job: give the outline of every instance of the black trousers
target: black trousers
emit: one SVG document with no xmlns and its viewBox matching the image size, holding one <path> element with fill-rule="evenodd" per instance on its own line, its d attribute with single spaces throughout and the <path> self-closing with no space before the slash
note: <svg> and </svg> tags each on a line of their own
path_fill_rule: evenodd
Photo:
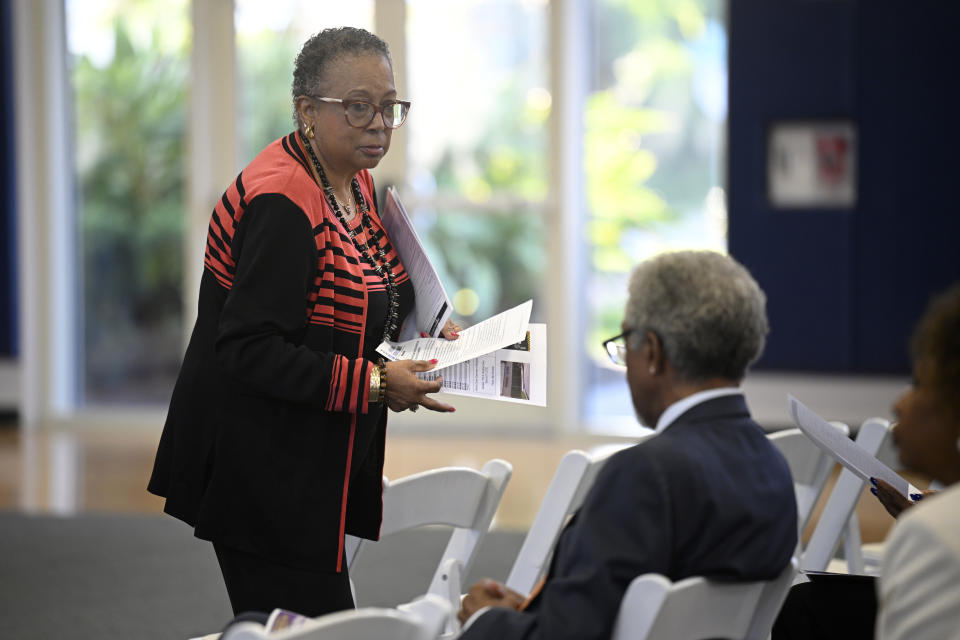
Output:
<svg viewBox="0 0 960 640">
<path fill-rule="evenodd" d="M 797 584 L 791 588 L 772 630 L 772 640 L 873 640 L 877 610 L 876 585 L 873 579 L 860 576 L 831 576 L 830 579 Z"/>
<path fill-rule="evenodd" d="M 342 610 L 355 608 L 345 561 L 341 573 L 312 571 L 281 564 L 251 553 L 230 548 L 214 542 L 214 547 L 234 614 L 253 612 L 269 613 L 277 607 L 312 617 Z"/>
</svg>

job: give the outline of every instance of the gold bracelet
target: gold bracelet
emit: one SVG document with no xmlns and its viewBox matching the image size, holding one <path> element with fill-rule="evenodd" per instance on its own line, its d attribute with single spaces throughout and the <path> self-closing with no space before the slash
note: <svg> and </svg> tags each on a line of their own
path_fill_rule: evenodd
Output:
<svg viewBox="0 0 960 640">
<path fill-rule="evenodd" d="M 381 369 L 380 365 L 375 365 L 372 369 L 370 375 L 369 404 L 378 404 L 382 396 L 382 386 Z"/>
<path fill-rule="evenodd" d="M 387 377 L 386 364 L 384 359 L 380 358 L 378 363 L 379 373 L 379 382 L 380 386 L 379 391 L 379 398 L 382 403 L 386 404 L 387 400 Z"/>
</svg>

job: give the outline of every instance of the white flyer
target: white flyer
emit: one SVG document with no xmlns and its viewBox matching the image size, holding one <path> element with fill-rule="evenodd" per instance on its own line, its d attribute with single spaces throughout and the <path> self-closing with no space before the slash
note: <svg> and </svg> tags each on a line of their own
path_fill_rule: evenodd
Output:
<svg viewBox="0 0 960 640">
<path fill-rule="evenodd" d="M 788 411 L 799 428 L 819 447 L 860 478 L 868 481 L 872 477 L 883 479 L 909 500 L 911 493 L 921 493 L 906 480 L 803 404 L 792 395 L 788 393 Z"/>
<path fill-rule="evenodd" d="M 446 367 L 418 373 L 418 377 L 425 380 L 434 380 L 442 376 L 441 392 L 459 395 L 541 406 L 546 406 L 546 339 L 546 325 L 530 323 L 524 340 L 476 358 Z"/>
<path fill-rule="evenodd" d="M 380 216 L 390 240 L 411 279 L 415 293 L 415 307 L 404 322 L 399 336 L 401 341 L 407 340 L 424 332 L 433 337 L 438 337 L 452 311 L 452 305 L 435 269 L 427 256 L 423 246 L 404 208 L 394 187 L 387 189 L 386 202 Z"/>
<path fill-rule="evenodd" d="M 447 340 L 443 338 L 418 338 L 402 342 L 383 341 L 377 348 L 377 352 L 389 360 L 413 359 L 418 360 L 438 360 L 437 368 L 443 368 L 478 357 L 519 342 L 525 339 L 532 307 L 532 299 L 459 332 L 459 338 L 455 340 Z"/>
</svg>

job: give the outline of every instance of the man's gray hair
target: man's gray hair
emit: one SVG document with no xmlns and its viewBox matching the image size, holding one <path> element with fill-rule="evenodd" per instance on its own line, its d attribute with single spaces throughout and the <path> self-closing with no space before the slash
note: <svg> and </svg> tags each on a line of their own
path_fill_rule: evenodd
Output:
<svg viewBox="0 0 960 640">
<path fill-rule="evenodd" d="M 295 102 L 297 97 L 304 95 L 317 95 L 320 91 L 326 69 L 331 62 L 344 55 L 369 54 L 378 54 L 384 56 L 392 67 L 392 61 L 387 44 L 377 36 L 363 29 L 351 27 L 327 28 L 312 36 L 305 42 L 296 58 L 292 84 L 292 98 Z M 302 128 L 301 120 L 294 104 L 293 118 L 298 128 Z M 341 96 L 326 96 L 337 98 Z"/>
<path fill-rule="evenodd" d="M 682 380 L 694 382 L 720 377 L 736 380 L 742 379 L 747 369 L 761 355 L 769 328 L 765 308 L 766 296 L 746 268 L 728 256 L 709 251 L 681 251 L 662 254 L 639 264 L 631 275 L 624 325 L 632 331 L 629 337 L 631 349 L 639 349 L 646 331 L 653 331 L 659 336 L 666 356 Z"/>
</svg>

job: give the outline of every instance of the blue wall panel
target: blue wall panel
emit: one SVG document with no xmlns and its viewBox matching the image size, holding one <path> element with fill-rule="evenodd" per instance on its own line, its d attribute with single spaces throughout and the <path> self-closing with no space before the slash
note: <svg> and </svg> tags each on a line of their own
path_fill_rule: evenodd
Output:
<svg viewBox="0 0 960 640">
<path fill-rule="evenodd" d="M 730 4 L 730 57 L 728 194 L 730 252 L 752 271 L 767 293 L 772 331 L 760 367 L 838 371 L 855 367 L 852 334 L 854 311 L 848 303 L 855 291 L 853 265 L 848 258 L 855 244 L 855 212 L 844 210 L 775 210 L 768 204 L 766 170 L 767 130 L 773 121 L 805 118 L 849 116 L 856 107 L 855 49 L 848 35 L 855 29 L 855 4 L 847 2 L 786 3 L 767 0 L 733 0 Z"/>
<path fill-rule="evenodd" d="M 865 373 L 905 373 L 908 369 L 907 340 L 929 297 L 960 278 L 960 224 L 953 185 L 960 148 L 956 133 L 955 44 L 960 28 L 960 4 L 927 0 L 911 3 L 888 0 L 853 1 L 730 0 L 730 83 L 728 185 L 730 252 L 750 268 L 768 294 L 772 333 L 760 368 Z M 776 120 L 849 118 L 858 126 L 858 202 L 851 209 L 776 209 L 768 203 L 766 183 L 766 133 Z"/>
<path fill-rule="evenodd" d="M 862 5 L 859 40 L 861 115 L 861 198 L 855 271 L 859 284 L 856 301 L 859 312 L 855 333 L 857 361 L 866 370 L 888 371 L 907 367 L 906 339 L 930 297 L 960 278 L 960 179 L 960 137 L 958 133 L 957 46 L 960 33 L 960 3 L 923 0 L 907 3 L 884 0 Z"/>
<path fill-rule="evenodd" d="M 13 118 L 12 39 L 10 0 L 0 0 L 0 357 L 16 356 L 18 340 L 17 336 L 16 237 L 15 151 Z"/>
</svg>

